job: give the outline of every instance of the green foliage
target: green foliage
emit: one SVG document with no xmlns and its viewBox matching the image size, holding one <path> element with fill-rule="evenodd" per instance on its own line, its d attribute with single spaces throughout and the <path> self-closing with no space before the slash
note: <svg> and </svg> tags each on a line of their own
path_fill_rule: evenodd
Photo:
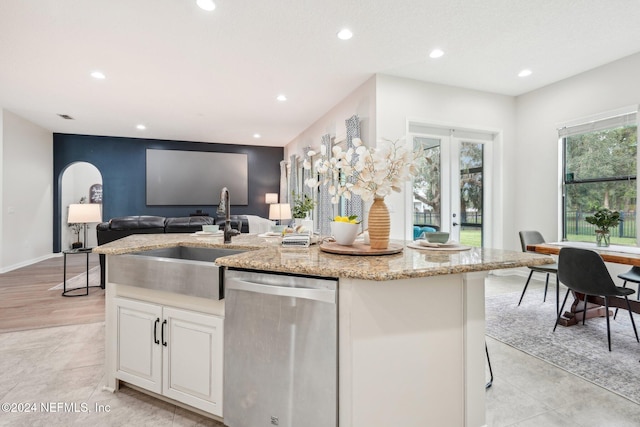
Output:
<svg viewBox="0 0 640 427">
<path fill-rule="evenodd" d="M 619 223 L 620 217 L 620 213 L 617 211 L 612 211 L 606 208 L 597 207 L 595 212 L 593 216 L 588 216 L 584 219 L 589 223 L 595 225 L 598 229 L 608 234 L 610 227 L 616 227 Z"/>
<path fill-rule="evenodd" d="M 413 185 L 413 194 L 414 200 L 418 200 L 431 207 L 433 211 L 440 212 L 441 204 L 441 146 L 431 138 L 414 137 L 414 147 L 416 151 L 421 150 L 422 155 L 418 163 L 418 172 L 414 178 Z M 463 142 L 460 147 L 460 186 L 461 212 L 465 213 L 467 209 L 476 209 L 481 212 L 483 205 L 483 176 L 482 172 L 483 162 L 483 144 Z"/>
<path fill-rule="evenodd" d="M 566 137 L 565 143 L 566 161 L 565 173 L 573 173 L 575 181 L 566 184 L 566 210 L 588 211 L 591 206 L 597 205 L 627 211 L 635 209 L 636 191 L 635 181 L 629 180 L 629 177 L 635 177 L 636 173 L 637 130 L 636 126 L 627 126 Z M 608 179 L 600 182 L 579 182 L 583 180 L 596 180 L 598 179 Z"/>
<path fill-rule="evenodd" d="M 297 195 L 296 193 L 292 193 L 294 201 L 292 211 L 292 216 L 299 219 L 306 218 L 308 214 L 315 207 L 315 203 L 309 196 L 305 194 L 301 195 Z"/>
<path fill-rule="evenodd" d="M 415 200 L 418 200 L 431 207 L 434 211 L 439 212 L 441 203 L 440 178 L 440 160 L 441 150 L 440 145 L 432 145 L 432 140 L 428 138 L 415 137 L 414 142 L 414 150 L 422 150 L 422 156 L 418 162 L 418 172 L 414 178 L 413 185 L 413 195 Z"/>
</svg>

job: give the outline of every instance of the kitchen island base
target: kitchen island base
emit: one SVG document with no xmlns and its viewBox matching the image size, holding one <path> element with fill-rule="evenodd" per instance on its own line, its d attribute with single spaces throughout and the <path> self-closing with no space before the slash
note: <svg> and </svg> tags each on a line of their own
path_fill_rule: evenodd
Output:
<svg viewBox="0 0 640 427">
<path fill-rule="evenodd" d="M 236 236 L 231 244 L 202 240 L 192 236 L 170 235 L 137 235 L 124 238 L 96 248 L 95 252 L 107 255 L 107 267 L 110 257 L 178 246 L 241 250 L 246 252 L 215 258 L 215 265 L 225 268 L 306 277 L 338 279 L 338 421 L 340 427 L 422 427 L 426 426 L 479 427 L 485 425 L 485 387 L 484 282 L 487 272 L 498 269 L 549 264 L 555 261 L 547 256 L 499 249 L 477 248 L 455 252 L 429 251 L 414 249 L 405 244 L 402 252 L 388 256 L 343 256 L 320 251 L 316 245 L 308 248 L 284 248 L 258 236 Z M 115 389 L 122 376 L 117 371 L 117 317 L 113 308 L 118 302 L 116 297 L 127 298 L 149 303 L 213 316 L 224 322 L 225 300 L 197 299 L 131 286 L 125 287 L 107 270 L 106 368 L 107 388 Z M 204 376 L 215 393 L 205 399 L 215 406 L 215 411 L 206 409 L 208 413 L 223 415 L 220 375 L 194 376 L 195 371 L 214 373 L 222 371 L 222 361 L 213 356 L 209 367 L 195 368 L 187 361 L 174 365 L 180 368 L 189 365 L 184 371 L 185 384 L 197 393 Z M 204 348 L 209 355 L 215 355 L 222 347 L 202 345 L 205 340 L 195 339 L 209 335 L 216 342 L 219 336 L 215 322 L 207 322 L 211 328 L 202 328 L 192 338 L 193 347 Z M 147 316 L 145 330 L 155 341 L 154 326 L 160 315 Z M 129 345 L 124 347 L 122 354 L 139 354 L 127 350 L 138 342 Z"/>
<path fill-rule="evenodd" d="M 484 282 L 487 272 L 479 272 L 377 282 L 355 279 L 339 279 L 339 425 L 355 427 L 380 427 L 394 425 L 406 427 L 445 426 L 479 427 L 485 425 Z"/>
</svg>

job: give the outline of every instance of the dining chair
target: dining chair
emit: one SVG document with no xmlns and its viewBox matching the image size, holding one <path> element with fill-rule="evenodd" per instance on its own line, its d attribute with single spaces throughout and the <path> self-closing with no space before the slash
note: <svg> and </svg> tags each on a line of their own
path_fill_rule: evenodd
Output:
<svg viewBox="0 0 640 427">
<path fill-rule="evenodd" d="M 487 345 L 485 339 L 485 348 L 486 358 L 490 375 L 490 379 L 489 380 L 485 385 L 485 389 L 487 389 L 491 387 L 494 379 L 491 362 Z"/>
<path fill-rule="evenodd" d="M 619 274 L 617 277 L 625 281 L 624 282 L 622 287 L 626 287 L 627 282 L 631 282 L 635 283 L 640 284 L 640 267 L 633 266 L 630 270 L 624 273 Z M 637 292 L 636 300 L 640 300 L 640 292 Z M 617 315 L 618 309 L 616 308 L 614 315 L 614 320 Z"/>
<path fill-rule="evenodd" d="M 580 248 L 564 247 L 559 251 L 558 272 L 559 280 L 568 288 L 554 326 L 553 331 L 555 331 L 560 319 L 560 314 L 564 308 L 570 291 L 584 294 L 583 315 L 583 326 L 585 323 L 588 295 L 604 297 L 608 345 L 609 351 L 611 351 L 609 308 L 609 297 L 624 297 L 637 341 L 640 342 L 629 302 L 628 296 L 636 292 L 632 289 L 616 286 L 607 269 L 601 256 L 594 251 Z"/>
<path fill-rule="evenodd" d="M 559 315 L 559 281 L 557 276 L 558 268 L 557 262 L 552 264 L 549 264 L 537 266 L 529 266 L 530 273 L 523 289 L 518 305 L 519 306 L 522 301 L 530 281 L 534 272 L 537 272 L 546 274 L 545 288 L 544 293 L 543 302 L 546 301 L 549 279 L 550 274 L 556 274 L 556 310 Z M 536 231 L 520 231 L 519 234 L 522 250 L 524 252 L 528 252 L 527 247 L 528 245 L 532 245 L 545 243 L 545 240 L 540 232 Z"/>
</svg>

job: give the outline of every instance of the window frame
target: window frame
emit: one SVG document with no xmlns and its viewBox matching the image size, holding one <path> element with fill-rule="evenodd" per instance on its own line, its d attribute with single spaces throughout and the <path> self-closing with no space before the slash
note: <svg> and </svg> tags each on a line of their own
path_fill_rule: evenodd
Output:
<svg viewBox="0 0 640 427">
<path fill-rule="evenodd" d="M 639 124 L 638 115 L 639 105 L 633 105 L 593 116 L 568 122 L 558 127 L 560 163 L 559 171 L 560 195 L 559 199 L 560 207 L 559 227 L 562 241 L 567 241 L 567 186 L 595 183 L 616 182 L 635 182 L 636 192 L 636 223 L 635 232 L 636 246 L 640 241 L 640 230 L 639 226 L 640 220 L 638 213 L 638 197 L 640 193 L 639 183 L 637 178 L 640 167 L 640 150 L 637 149 L 639 137 L 638 132 Z M 567 159 L 567 138 L 574 136 L 627 126 L 634 125 L 636 129 L 636 168 L 635 175 L 626 175 L 578 179 L 572 177 L 568 182 Z"/>
</svg>

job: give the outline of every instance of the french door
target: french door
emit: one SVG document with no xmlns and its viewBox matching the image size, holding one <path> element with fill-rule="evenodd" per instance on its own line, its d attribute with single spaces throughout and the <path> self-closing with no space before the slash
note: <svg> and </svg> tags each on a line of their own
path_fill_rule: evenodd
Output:
<svg viewBox="0 0 640 427">
<path fill-rule="evenodd" d="M 414 126 L 414 132 L 409 134 L 413 142 L 414 150 L 422 149 L 423 155 L 420 167 L 420 171 L 413 184 L 413 225 L 422 227 L 431 225 L 450 233 L 450 239 L 466 245 L 480 247 L 490 244 L 490 221 L 490 189 L 491 179 L 490 174 L 491 144 L 496 134 L 483 132 L 423 126 Z"/>
</svg>

